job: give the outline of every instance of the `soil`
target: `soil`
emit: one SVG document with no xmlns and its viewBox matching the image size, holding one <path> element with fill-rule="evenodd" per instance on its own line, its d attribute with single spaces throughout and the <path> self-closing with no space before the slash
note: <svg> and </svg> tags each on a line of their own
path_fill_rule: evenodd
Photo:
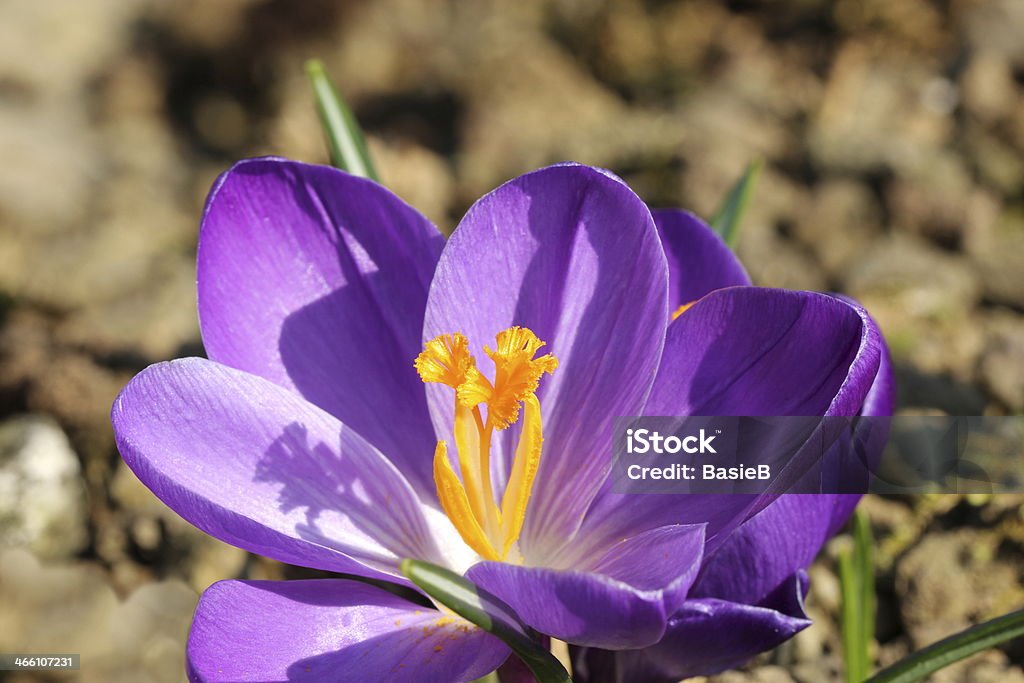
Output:
<svg viewBox="0 0 1024 683">
<path fill-rule="evenodd" d="M 107 412 L 119 388 L 149 362 L 202 353 L 194 305 L 196 231 L 205 194 L 216 175 L 236 159 L 266 153 L 325 163 L 326 153 L 302 66 L 305 58 L 321 57 L 363 124 L 384 182 L 448 232 L 474 198 L 515 174 L 566 159 L 612 168 L 653 206 L 683 206 L 707 217 L 749 161 L 761 157 L 766 167 L 744 223 L 738 251 L 757 285 L 845 292 L 859 298 L 879 321 L 894 354 L 902 411 L 998 415 L 1024 413 L 1024 40 L 1024 4 L 1016 0 L 825 0 L 749 1 L 524 0 L 520 2 L 202 0 L 8 0 L 0 10 L 0 444 L 0 619 L 0 652 L 80 651 L 90 659 L 81 681 L 170 683 L 183 680 L 183 642 L 198 592 L 220 577 L 285 578 L 302 572 L 225 546 L 193 529 L 164 507 L 125 469 L 114 448 Z M 965 626 L 1021 606 L 1024 601 L 1024 497 L 946 496 L 865 500 L 878 544 L 878 662 L 885 663 Z M 716 677 L 718 683 L 839 681 L 835 555 L 849 538 L 838 537 L 812 569 L 814 626 L 742 671 Z M 980 655 L 935 677 L 935 681 L 1024 682 L 1024 651 L 1017 645 Z M 54 677 L 0 672 L 0 681 L 76 680 Z M 37 451 L 53 466 L 32 468 Z"/>
</svg>

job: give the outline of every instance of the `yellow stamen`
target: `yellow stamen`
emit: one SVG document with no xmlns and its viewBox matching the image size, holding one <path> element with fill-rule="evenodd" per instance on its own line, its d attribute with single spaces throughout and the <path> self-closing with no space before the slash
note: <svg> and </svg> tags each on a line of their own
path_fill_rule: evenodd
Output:
<svg viewBox="0 0 1024 683">
<path fill-rule="evenodd" d="M 501 531 L 504 542 L 501 555 L 507 556 L 515 540 L 519 537 L 525 518 L 528 500 L 532 490 L 533 482 L 539 467 L 543 439 L 539 400 L 532 394 L 525 399 L 524 422 L 508 484 L 503 496 L 501 514 Z"/>
<path fill-rule="evenodd" d="M 675 320 L 685 313 L 689 309 L 696 303 L 696 301 L 692 301 L 678 307 L 671 315 L 671 320 Z"/>
<path fill-rule="evenodd" d="M 495 350 L 485 346 L 485 351 L 495 364 L 494 382 L 488 380 L 476 367 L 465 337 L 459 333 L 442 335 L 428 342 L 414 364 L 424 382 L 438 382 L 456 389 L 454 434 L 461 473 L 461 481 L 448 460 L 446 443 L 440 441 L 435 452 L 434 477 L 441 506 L 465 542 L 483 558 L 503 560 L 508 557 L 522 530 L 528 502 L 539 466 L 543 441 L 539 400 L 535 394 L 541 377 L 556 370 L 558 362 L 551 354 L 533 359 L 534 354 L 545 345 L 532 331 L 521 327 L 512 327 L 497 334 Z M 519 419 L 521 405 L 525 406 L 524 423 L 500 509 L 496 503 L 490 475 L 490 444 L 495 430 L 505 429 Z M 481 412 L 481 405 L 486 406 L 486 420 Z"/>
<path fill-rule="evenodd" d="M 490 536 L 498 529 L 499 512 L 491 494 L 491 486 L 489 448 L 490 435 L 485 428 L 478 408 L 469 408 L 455 401 L 454 435 L 463 482 L 468 493 L 470 506 L 475 517 Z"/>
<path fill-rule="evenodd" d="M 499 559 L 498 555 L 473 513 L 470 506 L 466 490 L 451 466 L 447 453 L 446 443 L 440 440 L 435 448 L 434 465 L 434 476 L 439 500 L 444 511 L 459 532 L 465 542 L 482 557 L 491 560 Z"/>
</svg>

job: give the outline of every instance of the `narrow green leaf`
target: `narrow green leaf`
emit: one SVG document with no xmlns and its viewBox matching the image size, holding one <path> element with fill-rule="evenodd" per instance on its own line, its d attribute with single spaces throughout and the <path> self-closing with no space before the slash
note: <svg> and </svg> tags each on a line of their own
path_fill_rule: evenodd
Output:
<svg viewBox="0 0 1024 683">
<path fill-rule="evenodd" d="M 862 614 L 861 624 L 863 631 L 862 639 L 865 670 L 865 675 L 870 674 L 872 661 L 871 650 L 875 635 L 874 631 L 876 615 L 876 598 L 873 555 L 873 541 L 869 518 L 858 508 L 854 515 L 854 537 L 855 543 L 854 558 L 857 566 L 855 568 L 860 581 L 860 599 L 859 603 Z"/>
<path fill-rule="evenodd" d="M 869 520 L 865 514 L 858 510 L 853 518 L 854 547 L 852 551 L 843 552 L 839 558 L 839 569 L 842 597 L 842 639 L 847 683 L 862 683 L 870 674 L 872 667 L 871 647 L 874 637 L 875 606 L 876 602 L 872 553 L 872 539 Z"/>
<path fill-rule="evenodd" d="M 510 608 L 493 596 L 482 592 L 473 584 L 462 576 L 431 563 L 406 559 L 400 564 L 403 574 L 437 601 L 474 624 L 493 634 L 507 644 L 531 671 L 539 683 L 571 683 L 572 679 L 557 659 L 530 636 L 527 628 L 519 621 Z"/>
<path fill-rule="evenodd" d="M 846 683 L 862 683 L 867 675 L 863 653 L 865 648 L 863 642 L 862 611 L 857 607 L 860 596 L 860 589 L 852 551 L 843 551 L 839 557 L 839 574 L 842 600 L 841 609 L 841 630 L 845 675 Z"/>
<path fill-rule="evenodd" d="M 734 247 L 738 237 L 740 222 L 752 194 L 763 165 L 762 160 L 756 160 L 748 165 L 743 175 L 732 187 L 710 221 L 710 225 L 723 239 L 730 247 Z"/>
<path fill-rule="evenodd" d="M 952 663 L 1024 635 L 1024 610 L 1019 610 L 967 629 L 927 647 L 905 658 L 875 675 L 866 683 L 916 683 L 938 670 Z"/>
<path fill-rule="evenodd" d="M 353 174 L 369 178 L 373 180 L 379 180 L 360 128 L 354 116 L 329 79 L 323 63 L 319 60 L 314 59 L 306 62 L 305 68 L 314 92 L 317 108 L 327 141 L 332 165 Z"/>
</svg>

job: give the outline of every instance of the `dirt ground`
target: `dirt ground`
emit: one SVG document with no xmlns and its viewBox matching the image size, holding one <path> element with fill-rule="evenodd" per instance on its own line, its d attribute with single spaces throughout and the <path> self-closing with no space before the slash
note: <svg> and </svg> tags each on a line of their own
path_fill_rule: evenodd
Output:
<svg viewBox="0 0 1024 683">
<path fill-rule="evenodd" d="M 994 415 L 1024 413 L 1024 2 L 1017 0 L 839 0 L 738 1 L 521 0 L 516 2 L 217 0 L 7 0 L 0 5 L 0 558 L 0 652 L 82 652 L 81 681 L 171 683 L 183 680 L 183 643 L 198 592 L 220 577 L 297 577 L 298 572 L 206 538 L 162 506 L 123 466 L 113 446 L 107 411 L 116 393 L 134 373 L 153 361 L 201 353 L 195 313 L 194 252 L 201 205 L 212 180 L 235 159 L 268 153 L 323 163 L 326 153 L 301 64 L 322 57 L 363 124 L 385 183 L 448 231 L 473 199 L 511 176 L 551 162 L 571 160 L 612 168 L 653 206 L 682 206 L 707 216 L 750 160 L 764 158 L 765 169 L 737 249 L 757 285 L 846 292 L 860 299 L 878 319 L 896 359 L 901 410 Z M 878 541 L 879 659 L 883 664 L 955 630 L 1024 604 L 1024 497 L 945 496 L 865 501 Z M 849 539 L 839 537 L 812 570 L 814 626 L 746 671 L 719 676 L 719 682 L 815 683 L 838 680 L 836 551 Z M 935 677 L 939 681 L 1024 683 L 1024 648 L 1015 646 L 986 654 Z M 68 680 L 1 673 L 0 681 Z"/>
</svg>

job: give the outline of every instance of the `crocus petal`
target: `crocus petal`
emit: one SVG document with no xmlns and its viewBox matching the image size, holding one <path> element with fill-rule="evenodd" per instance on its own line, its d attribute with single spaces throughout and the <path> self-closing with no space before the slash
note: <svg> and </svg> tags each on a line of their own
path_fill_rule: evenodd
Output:
<svg viewBox="0 0 1024 683">
<path fill-rule="evenodd" d="M 781 609 L 771 607 L 744 605 L 716 599 L 688 600 L 682 609 L 670 619 L 664 638 L 651 648 L 614 653 L 591 649 L 576 652 L 576 680 L 580 683 L 629 683 L 640 680 L 650 683 L 669 683 L 694 676 L 709 675 L 740 666 L 759 653 L 772 649 L 811 624 L 802 608 L 802 589 L 807 579 L 797 575 L 786 587 L 789 595 L 788 601 L 779 597 Z"/>
<path fill-rule="evenodd" d="M 793 589 L 806 580 L 802 577 L 795 577 L 788 586 L 790 595 L 800 599 L 791 601 L 786 611 L 713 599 L 703 599 L 688 601 L 682 610 L 672 617 L 665 638 L 646 654 L 674 680 L 699 675 L 709 675 L 740 666 L 757 654 L 774 648 L 811 624 L 802 608 L 802 594 Z"/>
<path fill-rule="evenodd" d="M 861 411 L 861 415 L 878 418 L 892 415 L 896 404 L 896 389 L 891 357 L 888 349 L 883 342 L 883 346 L 878 373 L 868 393 Z M 888 424 L 880 420 L 873 420 L 868 426 L 872 430 L 866 437 L 862 453 L 867 453 L 871 459 L 868 465 L 873 469 L 877 466 L 888 437 Z M 858 494 L 850 494 L 836 497 L 836 505 L 832 515 L 832 521 L 829 535 L 835 535 L 849 517 L 862 496 Z"/>
<path fill-rule="evenodd" d="M 719 290 L 708 295 L 670 325 L 663 358 L 645 413 L 653 415 L 857 415 L 878 372 L 881 353 L 881 339 L 877 328 L 860 308 L 824 294 L 753 287 L 738 287 Z"/>
<path fill-rule="evenodd" d="M 152 365 L 133 379 L 114 402 L 112 417 L 117 443 L 124 460 L 144 484 L 177 513 L 207 533 L 239 547 L 286 562 L 328 570 L 374 576 L 397 573 L 397 561 L 404 556 L 444 562 L 426 518 L 427 511 L 401 473 L 371 445 L 337 419 L 293 393 L 259 377 L 199 358 Z"/>
<path fill-rule="evenodd" d="M 542 380 L 539 395 L 543 409 L 544 452 L 519 546 L 527 557 L 535 557 L 574 530 L 610 466 L 610 438 L 614 416 L 634 414 L 641 408 L 660 357 L 667 310 L 667 267 L 649 210 L 624 183 L 598 170 L 574 164 L 545 168 L 512 180 L 478 201 L 458 226 L 442 254 L 428 300 L 424 338 L 458 330 L 468 336 L 477 354 L 485 343 L 493 345 L 496 333 L 515 324 L 529 328 L 550 345 L 543 350 L 556 355 L 561 363 L 555 374 Z M 451 432 L 451 392 L 443 386 L 428 391 L 432 417 L 440 438 Z M 503 480 L 516 429 L 509 429 L 504 444 L 496 444 L 497 476 Z"/>
<path fill-rule="evenodd" d="M 692 303 L 714 290 L 726 287 L 751 285 L 751 281 L 735 254 L 709 226 L 696 216 L 686 211 L 674 209 L 664 209 L 651 211 L 665 252 L 669 270 L 669 311 L 674 312 L 681 306 Z"/>
<path fill-rule="evenodd" d="M 755 604 L 780 581 L 809 565 L 827 539 L 834 535 L 846 521 L 861 497 L 856 484 L 851 482 L 851 489 L 858 493 L 838 495 L 784 495 L 739 527 L 708 560 L 696 594 L 723 598 Z M 879 366 L 859 413 L 869 417 L 891 416 L 895 402 L 895 385 L 888 349 L 880 339 L 881 349 Z M 876 466 L 887 436 L 887 423 L 883 420 L 873 420 L 858 426 L 857 439 L 864 441 L 857 455 L 859 459 L 866 456 L 872 466 Z M 833 456 L 848 456 L 845 443 L 836 443 Z M 862 464 L 858 461 L 853 472 L 838 472 L 837 476 L 860 475 Z M 855 301 L 843 299 L 858 309 Z"/>
<path fill-rule="evenodd" d="M 856 415 L 861 410 L 879 372 L 884 345 L 877 327 L 861 308 L 828 295 L 751 287 L 736 287 L 712 291 L 670 325 L 661 367 L 643 414 L 655 415 Z M 667 496 L 615 494 L 607 484 L 588 512 L 585 521 L 573 543 L 596 549 L 653 526 L 706 522 L 710 553 L 745 519 L 771 501 L 752 496 L 699 495 Z"/>
<path fill-rule="evenodd" d="M 194 682 L 301 681 L 333 683 L 376 681 L 443 683 L 474 680 L 497 668 L 508 655 L 508 649 L 499 640 L 462 619 L 446 616 L 435 610 L 417 605 L 380 588 L 352 580 L 307 580 L 303 581 L 225 581 L 213 585 L 203 594 L 196 611 L 187 648 L 189 678 Z"/>
<path fill-rule="evenodd" d="M 693 593 L 694 597 L 720 598 L 729 601 L 754 605 L 759 604 L 799 570 L 809 566 L 832 533 L 832 520 L 840 496 L 827 494 L 788 494 L 780 497 L 735 529 L 708 560 L 701 572 L 701 578 Z"/>
<path fill-rule="evenodd" d="M 667 616 L 682 604 L 699 570 L 704 537 L 703 526 L 667 526 L 624 540 L 597 559 L 581 565 L 584 570 L 573 570 L 530 567 L 485 561 L 469 569 L 469 578 L 507 603 L 525 623 L 543 633 L 568 642 L 612 649 L 643 647 L 657 642 L 664 632 Z"/>
<path fill-rule="evenodd" d="M 421 491 L 429 492 L 433 436 L 421 384 L 411 364 L 418 352 L 427 291 L 444 239 L 427 219 L 379 184 L 334 169 L 275 159 L 254 159 L 238 163 L 218 180 L 210 195 L 201 228 L 198 257 L 199 314 L 204 345 L 210 359 L 258 375 L 297 392 L 344 422 L 393 459 Z"/>
</svg>

